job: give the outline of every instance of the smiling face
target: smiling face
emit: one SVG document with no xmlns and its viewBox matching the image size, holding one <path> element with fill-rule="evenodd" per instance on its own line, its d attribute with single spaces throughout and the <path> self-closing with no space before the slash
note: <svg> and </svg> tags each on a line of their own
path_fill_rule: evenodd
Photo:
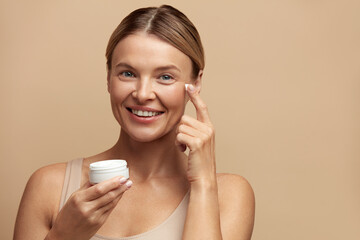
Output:
<svg viewBox="0 0 360 240">
<path fill-rule="evenodd" d="M 174 47 L 155 36 L 140 32 L 128 36 L 119 42 L 114 50 L 112 58 L 111 69 L 108 73 L 108 90 L 110 94 L 112 110 L 115 117 L 121 126 L 122 130 L 126 132 L 132 139 L 142 142 L 147 142 L 155 140 L 164 136 L 175 129 L 176 125 L 183 114 L 187 100 L 185 96 L 185 83 L 190 83 L 194 81 L 191 77 L 192 75 L 192 63 L 189 57 Z M 196 81 L 200 80 L 199 76 Z"/>
</svg>

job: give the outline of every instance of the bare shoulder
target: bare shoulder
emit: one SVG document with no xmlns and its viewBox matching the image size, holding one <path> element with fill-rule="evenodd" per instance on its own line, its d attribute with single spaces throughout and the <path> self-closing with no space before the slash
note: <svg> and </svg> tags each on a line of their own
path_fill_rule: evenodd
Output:
<svg viewBox="0 0 360 240">
<path fill-rule="evenodd" d="M 228 206 L 232 203 L 238 206 L 240 205 L 246 205 L 251 208 L 253 204 L 254 206 L 255 198 L 254 193 L 252 188 L 249 182 L 243 177 L 239 175 L 235 174 L 222 173 L 218 173 L 217 176 L 218 187 L 219 197 L 219 201 L 220 207 Z"/>
<path fill-rule="evenodd" d="M 56 163 L 40 168 L 33 173 L 27 183 L 24 193 L 23 200 L 27 200 L 32 201 L 36 200 L 38 203 L 42 203 L 44 207 L 48 207 L 48 210 L 55 210 L 49 208 L 56 208 L 60 197 L 65 175 L 66 167 L 66 163 Z M 26 199 L 27 196 L 30 199 Z"/>
<path fill-rule="evenodd" d="M 20 203 L 15 226 L 14 239 L 31 239 L 25 236 L 32 234 L 38 229 L 45 236 L 50 227 L 55 214 L 57 214 L 66 168 L 66 163 L 59 163 L 46 166 L 39 169 L 34 172 L 29 179 L 26 186 Z"/>
<path fill-rule="evenodd" d="M 228 235 L 228 237 L 223 239 L 232 239 L 236 236 L 239 239 L 250 239 L 252 233 L 255 215 L 255 199 L 254 192 L 250 184 L 244 177 L 234 174 L 221 173 L 217 174 L 218 190 L 219 205 L 221 221 L 221 225 L 224 235 Z M 243 226 L 240 228 L 237 226 Z"/>
<path fill-rule="evenodd" d="M 241 176 L 236 174 L 222 173 L 218 173 L 217 176 L 218 187 L 220 196 L 222 196 L 226 198 L 230 196 L 233 198 L 233 197 L 246 196 L 250 197 L 254 195 L 253 189 L 252 188 L 250 184 L 245 178 Z"/>
<path fill-rule="evenodd" d="M 66 163 L 55 163 L 57 164 L 53 164 L 43 167 L 42 167 L 35 171 L 31 176 L 27 184 L 26 189 L 30 188 L 36 191 L 46 190 L 48 191 L 46 192 L 55 190 L 58 185 L 62 186 L 64 179 L 65 172 L 66 168 Z"/>
</svg>

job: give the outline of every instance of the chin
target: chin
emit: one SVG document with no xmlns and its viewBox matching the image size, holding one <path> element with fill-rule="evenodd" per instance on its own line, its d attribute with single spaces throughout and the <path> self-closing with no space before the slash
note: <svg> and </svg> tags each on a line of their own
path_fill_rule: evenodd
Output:
<svg viewBox="0 0 360 240">
<path fill-rule="evenodd" d="M 143 143 L 148 143 L 153 142 L 157 140 L 159 140 L 164 137 L 168 133 L 160 133 L 153 130 L 155 129 L 150 129 L 147 131 L 127 131 L 127 133 L 132 140 Z"/>
</svg>

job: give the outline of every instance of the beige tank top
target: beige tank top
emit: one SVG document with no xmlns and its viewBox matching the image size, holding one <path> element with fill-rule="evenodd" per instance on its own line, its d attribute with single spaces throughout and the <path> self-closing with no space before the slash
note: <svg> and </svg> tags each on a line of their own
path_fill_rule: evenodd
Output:
<svg viewBox="0 0 360 240">
<path fill-rule="evenodd" d="M 95 234 L 90 240 L 154 240 L 159 240 L 163 239 L 170 240 L 178 240 L 182 239 L 182 235 L 185 222 L 188 205 L 189 197 L 189 192 L 188 192 L 178 206 L 168 218 L 162 223 L 156 227 L 144 233 L 132 236 L 119 238 L 112 238 L 99 235 Z M 83 158 L 79 158 L 68 162 L 66 170 L 65 176 L 60 203 L 60 210 L 64 205 L 67 200 L 73 192 L 80 188 L 82 172 L 82 166 Z"/>
</svg>

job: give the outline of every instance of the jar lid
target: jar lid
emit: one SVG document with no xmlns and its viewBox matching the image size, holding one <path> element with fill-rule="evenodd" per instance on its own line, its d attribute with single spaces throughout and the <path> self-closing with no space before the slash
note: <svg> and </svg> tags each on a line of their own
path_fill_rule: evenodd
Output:
<svg viewBox="0 0 360 240">
<path fill-rule="evenodd" d="M 127 164 L 126 160 L 115 159 L 113 160 L 107 160 L 95 162 L 90 164 L 90 170 L 103 170 L 115 168 L 122 167 L 126 167 L 127 165 Z"/>
</svg>

